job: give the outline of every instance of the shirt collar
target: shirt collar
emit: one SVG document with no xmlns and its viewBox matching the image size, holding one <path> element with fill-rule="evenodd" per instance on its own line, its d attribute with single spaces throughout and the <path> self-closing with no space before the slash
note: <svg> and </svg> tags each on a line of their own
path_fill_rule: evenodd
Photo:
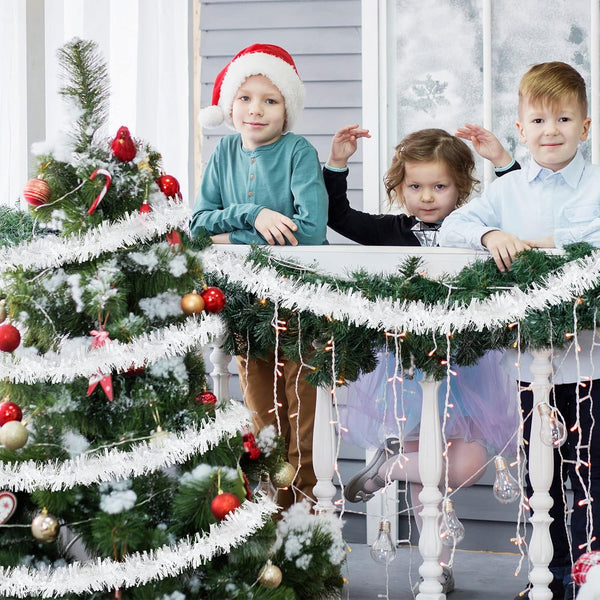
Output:
<svg viewBox="0 0 600 600">
<path fill-rule="evenodd" d="M 568 165 L 558 171 L 554 172 L 541 166 L 532 159 L 530 160 L 527 173 L 527 178 L 528 182 L 532 182 L 535 178 L 545 179 L 548 175 L 560 174 L 565 182 L 573 189 L 577 188 L 579 182 L 583 173 L 585 165 L 585 161 L 579 149 L 578 149 L 574 157 Z"/>
</svg>

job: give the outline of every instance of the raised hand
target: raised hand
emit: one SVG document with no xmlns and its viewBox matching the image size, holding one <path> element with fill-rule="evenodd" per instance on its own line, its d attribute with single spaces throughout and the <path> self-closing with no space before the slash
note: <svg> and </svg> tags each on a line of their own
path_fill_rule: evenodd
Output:
<svg viewBox="0 0 600 600">
<path fill-rule="evenodd" d="M 491 161 L 496 169 L 510 165 L 512 158 L 493 133 L 484 128 L 479 125 L 466 123 L 463 128 L 458 128 L 455 134 L 456 136 L 470 141 L 473 145 L 474 150 L 483 158 Z"/>
<path fill-rule="evenodd" d="M 348 158 L 356 152 L 357 148 L 357 140 L 360 138 L 369 138 L 371 137 L 368 129 L 360 128 L 358 124 L 352 124 L 339 129 L 335 134 L 332 140 L 330 154 L 327 163 L 330 166 L 337 168 L 342 168 L 346 167 Z"/>
</svg>

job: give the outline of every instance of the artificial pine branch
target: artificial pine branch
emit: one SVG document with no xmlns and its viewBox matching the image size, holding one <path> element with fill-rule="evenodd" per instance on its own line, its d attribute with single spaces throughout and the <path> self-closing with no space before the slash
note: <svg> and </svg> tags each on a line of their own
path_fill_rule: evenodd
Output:
<svg viewBox="0 0 600 600">
<path fill-rule="evenodd" d="M 59 92 L 67 99 L 70 99 L 78 113 L 72 134 L 75 144 L 75 151 L 79 153 L 87 150 L 92 143 L 95 134 L 104 123 L 108 114 L 109 90 L 109 78 L 106 63 L 98 52 L 96 43 L 89 40 L 83 40 L 75 38 L 58 50 L 58 57 L 65 83 Z"/>
</svg>

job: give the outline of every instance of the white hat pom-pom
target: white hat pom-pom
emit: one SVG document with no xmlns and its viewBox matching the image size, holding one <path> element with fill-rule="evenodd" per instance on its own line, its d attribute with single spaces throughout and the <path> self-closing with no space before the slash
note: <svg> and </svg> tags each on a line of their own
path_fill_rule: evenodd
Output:
<svg viewBox="0 0 600 600">
<path fill-rule="evenodd" d="M 198 115 L 198 122 L 202 127 L 211 128 L 215 128 L 220 126 L 224 121 L 224 115 L 223 111 L 221 107 L 217 105 L 211 105 L 211 106 L 201 109 Z"/>
<path fill-rule="evenodd" d="M 577 599 L 586 600 L 600 600 L 600 565 L 592 566 L 587 573 L 586 582 L 581 587 L 577 595 Z"/>
</svg>

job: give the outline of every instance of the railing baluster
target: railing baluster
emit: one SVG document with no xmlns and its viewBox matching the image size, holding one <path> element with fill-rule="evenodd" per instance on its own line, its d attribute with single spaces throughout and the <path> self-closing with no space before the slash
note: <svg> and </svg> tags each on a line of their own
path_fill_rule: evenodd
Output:
<svg viewBox="0 0 600 600">
<path fill-rule="evenodd" d="M 534 399 L 532 417 L 528 467 L 533 493 L 529 503 L 534 512 L 530 520 L 533 528 L 529 548 L 529 559 L 532 567 L 528 577 L 533 586 L 528 596 L 533 600 L 552 600 L 552 593 L 548 587 L 553 576 L 548 568 L 553 552 L 553 547 L 549 529 L 552 519 L 549 514 L 553 501 L 549 493 L 553 475 L 554 448 L 542 444 L 540 433 L 541 419 L 537 407 L 539 403 L 548 401 L 551 384 L 549 379 L 551 374 L 550 349 L 532 351 L 534 358 L 531 368 L 534 378 L 532 385 Z"/>
</svg>

